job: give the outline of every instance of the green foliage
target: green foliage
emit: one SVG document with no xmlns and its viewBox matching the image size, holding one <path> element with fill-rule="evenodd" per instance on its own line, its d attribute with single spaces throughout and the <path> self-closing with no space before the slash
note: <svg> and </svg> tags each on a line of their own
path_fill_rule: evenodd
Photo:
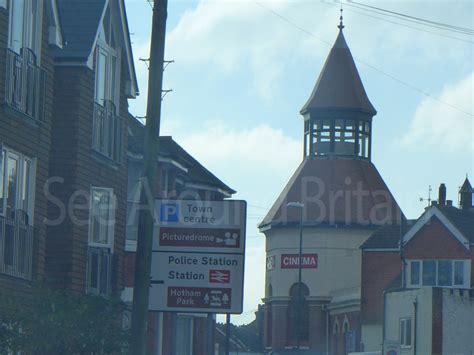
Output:
<svg viewBox="0 0 474 355">
<path fill-rule="evenodd" d="M 105 299 L 97 296 L 80 294 L 65 290 L 54 290 L 44 287 L 34 287 L 31 294 L 25 295 L 12 295 L 0 290 L 0 353 L 5 353 L 7 349 L 37 354 L 109 354 L 123 353 L 128 343 L 128 333 L 122 329 L 121 316 L 125 306 L 120 300 Z"/>
</svg>

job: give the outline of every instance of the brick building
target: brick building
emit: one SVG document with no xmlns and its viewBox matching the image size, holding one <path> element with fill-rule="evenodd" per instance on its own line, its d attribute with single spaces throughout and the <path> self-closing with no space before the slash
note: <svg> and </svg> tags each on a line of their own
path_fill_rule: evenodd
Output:
<svg viewBox="0 0 474 355">
<path fill-rule="evenodd" d="M 385 302 L 384 293 L 393 291 L 398 293 L 412 289 L 441 288 L 449 291 L 460 290 L 461 297 L 464 290 L 472 290 L 474 282 L 474 211 L 472 201 L 472 188 L 467 177 L 460 191 L 460 206 L 455 208 L 452 201 L 446 200 L 446 186 L 441 183 L 438 200 L 432 203 L 418 219 L 404 224 L 403 228 L 383 227 L 373 233 L 362 246 L 362 310 L 361 314 L 362 328 L 362 343 L 365 351 L 380 350 L 384 340 L 397 340 L 411 352 L 415 343 L 411 341 L 416 333 L 414 321 L 414 311 L 411 307 L 406 318 L 410 323 L 410 330 L 403 334 L 401 326 L 398 333 L 388 338 L 384 334 L 383 326 L 384 322 Z M 433 340 L 431 354 L 452 353 L 440 344 L 435 344 L 436 340 L 444 338 L 433 334 Z M 442 305 L 434 304 L 433 312 L 442 314 Z M 440 323 L 436 323 L 433 317 L 433 331 L 439 331 Z M 443 291 L 433 291 L 433 297 L 441 297 Z M 418 342 L 428 341 L 418 337 Z M 472 309 L 466 308 L 466 312 L 472 312 Z M 405 340 L 408 336 L 410 341 Z"/>
<path fill-rule="evenodd" d="M 126 138 L 123 122 L 128 115 L 128 99 L 134 98 L 138 92 L 123 1 L 27 0 L 23 1 L 3 0 L 0 5 L 0 94 L 2 105 L 0 112 L 0 142 L 2 149 L 0 164 L 0 290 L 27 288 L 33 281 L 45 281 L 57 287 L 107 296 L 122 289 L 123 254 L 125 242 L 125 220 L 127 181 Z"/>
<path fill-rule="evenodd" d="M 3 0 L 0 4 L 0 143 L 1 150 L 0 163 L 0 290 L 27 288 L 29 281 L 45 276 L 46 228 L 43 221 L 47 216 L 47 200 L 42 190 L 49 176 L 50 152 L 54 106 L 54 81 L 55 77 L 54 52 L 63 46 L 61 30 L 54 1 L 31 1 L 15 2 Z"/>
<path fill-rule="evenodd" d="M 351 54 L 344 37 L 341 23 L 338 35 L 321 72 L 311 96 L 301 111 L 304 118 L 304 156 L 302 162 L 260 225 L 260 231 L 265 234 L 267 260 L 265 306 L 265 347 L 277 354 L 299 347 L 312 354 L 343 354 L 360 349 L 361 269 L 362 257 L 360 246 L 380 226 L 398 224 L 402 215 L 397 203 L 371 160 L 372 140 L 372 118 L 377 114 L 366 93 Z M 300 230 L 302 235 L 301 285 L 299 283 L 298 262 Z"/>
</svg>

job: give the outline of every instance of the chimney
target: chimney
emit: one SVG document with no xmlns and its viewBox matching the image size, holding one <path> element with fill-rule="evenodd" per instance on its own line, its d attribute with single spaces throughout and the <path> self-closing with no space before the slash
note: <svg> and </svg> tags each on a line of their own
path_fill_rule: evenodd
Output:
<svg viewBox="0 0 474 355">
<path fill-rule="evenodd" d="M 452 207 L 453 205 L 453 201 L 451 200 L 447 200 L 446 202 L 446 206 Z"/>
<path fill-rule="evenodd" d="M 472 208 L 473 206 L 473 190 L 471 185 L 467 177 L 459 192 L 460 196 L 460 208 L 463 210 L 468 210 Z"/>
<path fill-rule="evenodd" d="M 442 183 L 439 188 L 439 193 L 438 202 L 439 206 L 445 206 L 446 204 L 446 187 L 444 183 Z"/>
</svg>

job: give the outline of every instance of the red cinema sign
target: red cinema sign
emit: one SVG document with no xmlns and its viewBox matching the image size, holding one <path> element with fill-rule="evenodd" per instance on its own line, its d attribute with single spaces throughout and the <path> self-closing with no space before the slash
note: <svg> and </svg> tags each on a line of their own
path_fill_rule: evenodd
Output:
<svg viewBox="0 0 474 355">
<path fill-rule="evenodd" d="M 209 270 L 209 282 L 212 283 L 230 283 L 230 270 Z"/>
<path fill-rule="evenodd" d="M 299 254 L 282 254 L 281 259 L 281 269 L 299 269 Z M 301 254 L 301 269 L 317 269 L 317 264 L 318 254 Z"/>
</svg>

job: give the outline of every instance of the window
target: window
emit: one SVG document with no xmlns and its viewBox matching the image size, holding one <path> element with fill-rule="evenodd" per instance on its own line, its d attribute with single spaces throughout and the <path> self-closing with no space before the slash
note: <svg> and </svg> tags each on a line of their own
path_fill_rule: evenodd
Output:
<svg viewBox="0 0 474 355">
<path fill-rule="evenodd" d="M 424 260 L 422 263 L 423 267 L 422 276 L 423 285 L 426 286 L 436 286 L 436 261 L 430 260 Z"/>
<path fill-rule="evenodd" d="M 288 328 L 288 341 L 289 345 L 296 344 L 298 337 L 301 342 L 307 342 L 309 339 L 309 310 L 306 298 L 309 294 L 308 286 L 303 283 L 299 286 L 298 282 L 291 286 L 289 294 L 290 298 L 290 302 L 288 308 L 288 324 L 290 325 Z"/>
<path fill-rule="evenodd" d="M 41 31 L 40 32 L 41 6 L 41 0 L 16 0 L 14 1 L 10 1 L 10 13 L 9 36 L 8 44 L 10 49 L 20 55 L 23 48 L 28 48 L 37 54 L 41 53 L 39 48 Z"/>
<path fill-rule="evenodd" d="M 409 286 L 423 286 L 456 287 L 471 287 L 464 283 L 469 280 L 469 276 L 467 274 L 469 271 L 469 261 L 459 260 L 411 260 L 409 263 Z"/>
<path fill-rule="evenodd" d="M 404 319 L 400 319 L 400 343 L 402 347 L 411 347 L 412 343 L 412 325 L 411 318 L 402 318 Z"/>
<path fill-rule="evenodd" d="M 183 335 L 180 341 L 176 342 L 176 355 L 187 355 L 193 353 L 193 318 L 189 316 L 181 315 L 177 315 L 177 334 Z"/>
<path fill-rule="evenodd" d="M 42 119 L 43 109 L 44 86 L 46 78 L 46 73 L 39 67 L 41 47 L 41 23 L 42 19 L 41 0 L 16 0 L 10 2 L 10 14 L 6 72 L 6 85 L 5 100 L 8 106 L 34 119 Z"/>
<path fill-rule="evenodd" d="M 87 266 L 87 292 L 107 296 L 110 292 L 112 261 L 112 256 L 114 236 L 115 212 L 115 198 L 112 189 L 95 187 L 91 188 L 89 243 Z"/>
<path fill-rule="evenodd" d="M 305 151 L 307 155 L 332 155 L 357 156 L 365 158 L 370 158 L 370 122 L 365 120 L 343 119 L 318 119 L 305 123 Z M 309 140 L 311 144 L 307 146 Z"/>
<path fill-rule="evenodd" d="M 90 213 L 90 222 L 89 245 L 100 247 L 112 248 L 113 242 L 115 218 L 115 204 L 113 190 L 108 188 L 101 188 L 93 187 L 91 190 Z"/>
<path fill-rule="evenodd" d="M 111 290 L 111 271 L 112 267 L 111 265 L 112 255 L 109 249 L 102 248 L 88 247 L 87 274 L 87 292 L 92 293 L 97 295 L 108 296 Z"/>
<path fill-rule="evenodd" d="M 410 272 L 411 282 L 412 285 L 420 285 L 420 262 L 418 261 L 412 261 L 411 264 L 411 268 Z"/>
<path fill-rule="evenodd" d="M 0 162 L 0 272 L 12 276 L 27 279 L 31 279 L 32 272 L 33 230 L 32 224 L 33 224 L 34 176 L 35 165 L 33 160 L 18 153 L 4 147 L 1 149 Z"/>
<path fill-rule="evenodd" d="M 94 108 L 93 143 L 93 148 L 97 151 L 109 158 L 118 161 L 120 160 L 122 127 L 119 114 L 120 88 L 120 48 L 116 49 L 114 34 L 109 10 L 107 10 L 100 30 L 95 53 L 95 85 Z"/>
<path fill-rule="evenodd" d="M 2 148 L 0 160 L 0 215 L 10 218 L 15 211 L 21 210 L 28 216 L 29 224 L 32 224 L 32 218 L 34 194 L 34 172 L 35 168 L 33 159 L 27 157 L 6 148 Z"/>
</svg>

